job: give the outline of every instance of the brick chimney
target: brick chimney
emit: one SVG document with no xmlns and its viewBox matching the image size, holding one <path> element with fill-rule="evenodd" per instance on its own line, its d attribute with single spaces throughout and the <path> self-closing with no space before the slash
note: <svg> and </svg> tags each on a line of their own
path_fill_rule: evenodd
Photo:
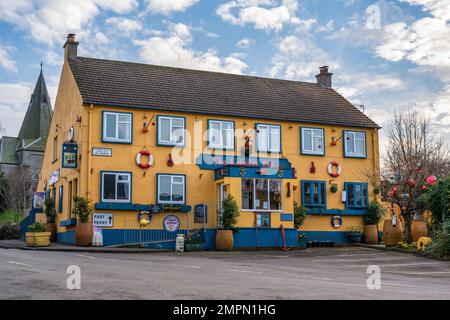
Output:
<svg viewBox="0 0 450 320">
<path fill-rule="evenodd" d="M 324 67 L 320 67 L 320 72 L 317 76 L 316 74 L 317 82 L 317 83 L 323 87 L 330 88 L 332 88 L 332 79 L 333 73 L 329 73 L 329 67 L 327 66 L 322 66 Z"/>
<path fill-rule="evenodd" d="M 76 35 L 74 34 L 68 34 L 67 39 L 67 40 L 64 46 L 65 52 L 65 59 L 72 61 L 76 61 L 77 59 L 77 51 L 79 42 L 76 41 Z"/>
</svg>

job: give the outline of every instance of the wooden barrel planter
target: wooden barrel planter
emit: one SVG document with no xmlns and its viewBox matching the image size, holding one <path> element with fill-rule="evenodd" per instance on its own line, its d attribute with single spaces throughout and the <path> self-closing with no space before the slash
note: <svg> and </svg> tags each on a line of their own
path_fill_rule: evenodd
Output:
<svg viewBox="0 0 450 320">
<path fill-rule="evenodd" d="M 93 227 L 92 223 L 84 223 L 78 222 L 76 228 L 76 245 L 79 246 L 90 246 L 92 242 L 93 236 Z"/>
<path fill-rule="evenodd" d="M 370 245 L 374 245 L 378 243 L 378 229 L 377 225 L 365 225 L 364 228 L 364 237 L 365 243 Z"/>
<path fill-rule="evenodd" d="M 393 226 L 391 220 L 387 218 L 384 222 L 383 227 L 383 240 L 386 247 L 390 247 L 397 246 L 399 242 L 403 242 L 403 230 L 400 222 L 397 223 L 396 226 Z"/>
<path fill-rule="evenodd" d="M 233 231 L 231 230 L 217 230 L 215 242 L 216 246 L 216 250 L 221 251 L 229 251 L 233 250 L 234 244 Z"/>
<path fill-rule="evenodd" d="M 412 238 L 413 242 L 418 242 L 419 239 L 423 237 L 428 237 L 428 231 L 427 226 L 425 221 L 416 221 L 416 220 L 412 222 L 411 228 Z"/>
</svg>

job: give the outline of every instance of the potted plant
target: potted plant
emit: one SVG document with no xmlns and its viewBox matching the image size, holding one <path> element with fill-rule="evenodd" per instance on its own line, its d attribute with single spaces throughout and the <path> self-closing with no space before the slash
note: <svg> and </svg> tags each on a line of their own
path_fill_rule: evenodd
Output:
<svg viewBox="0 0 450 320">
<path fill-rule="evenodd" d="M 378 243 L 378 224 L 382 216 L 382 212 L 380 203 L 376 199 L 370 203 L 368 210 L 368 214 L 363 217 L 364 229 L 364 235 L 365 243 L 373 245 Z"/>
<path fill-rule="evenodd" d="M 189 232 L 187 237 L 185 241 L 185 251 L 189 252 L 192 251 L 202 251 L 206 249 L 206 248 L 203 236 L 201 232 L 197 230 L 195 231 Z"/>
<path fill-rule="evenodd" d="M 303 225 L 305 220 L 307 216 L 307 208 L 304 207 L 299 205 L 295 200 L 294 202 L 294 228 L 298 230 Z M 306 249 L 307 247 L 307 237 L 305 233 L 298 233 L 297 241 L 298 247 L 298 248 L 302 249 Z"/>
<path fill-rule="evenodd" d="M 74 196 L 74 207 L 72 211 L 74 215 L 78 219 L 76 227 L 76 242 L 77 246 L 88 246 L 91 244 L 93 237 L 93 227 L 92 222 L 89 221 L 92 210 L 90 203 L 87 199 L 79 196 Z"/>
<path fill-rule="evenodd" d="M 216 234 L 216 249 L 220 251 L 231 251 L 234 246 L 234 239 L 233 237 L 234 227 L 237 222 L 237 219 L 239 215 L 238 207 L 236 202 L 234 198 L 230 195 L 223 201 L 221 211 L 219 215 L 219 224 L 221 227 Z"/>
<path fill-rule="evenodd" d="M 45 227 L 46 231 L 51 233 L 50 240 L 51 241 L 55 241 L 56 239 L 56 228 L 55 224 L 56 216 L 55 202 L 53 199 L 49 198 L 44 202 L 44 213 L 46 216 L 46 222 Z"/>
<path fill-rule="evenodd" d="M 356 225 L 349 228 L 348 229 L 347 235 L 349 240 L 349 243 L 354 244 L 356 244 L 361 243 L 362 235 L 362 230 L 360 226 L 359 226 Z"/>
<path fill-rule="evenodd" d="M 27 246 L 34 247 L 42 247 L 49 246 L 50 244 L 50 240 L 51 232 L 46 231 L 46 229 L 45 224 L 39 223 L 35 223 L 29 226 L 28 227 L 25 236 Z"/>
</svg>

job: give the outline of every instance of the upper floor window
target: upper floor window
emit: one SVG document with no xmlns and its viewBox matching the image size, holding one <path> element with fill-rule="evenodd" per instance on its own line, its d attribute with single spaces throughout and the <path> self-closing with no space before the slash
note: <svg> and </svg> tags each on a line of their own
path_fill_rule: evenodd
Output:
<svg viewBox="0 0 450 320">
<path fill-rule="evenodd" d="M 257 151 L 260 152 L 281 153 L 281 127 L 278 125 L 259 124 L 256 126 L 257 132 Z"/>
<path fill-rule="evenodd" d="M 53 140 L 53 161 L 56 161 L 58 157 L 58 136 L 55 136 Z"/>
<path fill-rule="evenodd" d="M 281 180 L 273 179 L 242 179 L 242 210 L 267 211 L 282 211 L 281 192 Z"/>
<path fill-rule="evenodd" d="M 301 150 L 302 154 L 311 155 L 325 155 L 324 140 L 324 129 L 318 128 L 301 128 Z"/>
<path fill-rule="evenodd" d="M 157 197 L 158 203 L 163 204 L 185 204 L 185 175 L 172 175 L 158 174 L 157 183 L 158 183 L 157 187 L 158 187 Z"/>
<path fill-rule="evenodd" d="M 308 207 L 319 207 L 323 208 L 326 207 L 326 181 L 302 181 L 301 184 L 302 188 L 301 193 L 302 191 L 302 202 L 303 206 Z"/>
<path fill-rule="evenodd" d="M 234 150 L 234 122 L 229 121 L 209 120 L 208 123 L 208 133 L 209 147 L 213 149 L 217 149 Z"/>
<path fill-rule="evenodd" d="M 115 172 L 102 172 L 101 175 L 101 202 L 131 203 L 131 173 Z"/>
<path fill-rule="evenodd" d="M 345 157 L 364 158 L 366 157 L 366 133 L 364 132 L 344 131 L 344 143 Z"/>
<path fill-rule="evenodd" d="M 104 142 L 123 143 L 132 143 L 132 113 L 103 112 L 103 131 L 102 138 Z"/>
<path fill-rule="evenodd" d="M 180 117 L 158 116 L 158 145 L 177 146 L 184 146 L 185 142 L 185 119 Z"/>
<path fill-rule="evenodd" d="M 350 209 L 356 209 L 367 208 L 369 203 L 368 194 L 368 183 L 345 183 L 346 199 L 346 207 Z"/>
</svg>

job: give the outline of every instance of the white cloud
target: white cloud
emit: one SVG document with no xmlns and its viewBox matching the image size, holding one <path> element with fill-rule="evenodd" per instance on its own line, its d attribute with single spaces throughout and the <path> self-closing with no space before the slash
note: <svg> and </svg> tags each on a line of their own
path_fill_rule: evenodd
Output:
<svg viewBox="0 0 450 320">
<path fill-rule="evenodd" d="M 216 12 L 223 20 L 235 25 L 253 24 L 256 29 L 273 29 L 277 31 L 281 30 L 286 23 L 300 24 L 301 20 L 295 16 L 298 6 L 297 0 L 235 0 L 223 4 L 219 6 Z"/>
<path fill-rule="evenodd" d="M 254 40 L 246 38 L 244 38 L 242 39 L 236 43 L 236 46 L 239 48 L 249 48 L 254 42 Z"/>
<path fill-rule="evenodd" d="M 0 67 L 4 68 L 5 70 L 13 72 L 17 72 L 17 64 L 15 60 L 11 57 L 10 53 L 16 49 L 8 46 L 4 46 L 0 45 Z"/>
<path fill-rule="evenodd" d="M 5 127 L 4 135 L 11 136 L 17 135 L 28 105 L 32 91 L 32 85 L 25 83 L 0 83 L 0 112 L 3 126 Z"/>
<path fill-rule="evenodd" d="M 206 51 L 196 51 L 191 46 L 193 41 L 191 33 L 190 27 L 184 24 L 179 23 L 170 25 L 170 30 L 168 35 L 164 36 L 158 36 L 152 37 L 147 40 L 137 40 L 133 42 L 140 47 L 140 55 L 142 59 L 149 63 L 187 68 L 191 68 L 214 71 L 234 73 L 240 74 L 249 66 L 237 55 L 232 55 L 225 57 L 220 57 L 214 49 L 210 49 Z"/>
<path fill-rule="evenodd" d="M 143 27 L 141 22 L 137 20 L 135 20 L 124 18 L 117 17 L 113 17 L 106 20 L 106 23 L 114 26 L 119 30 L 127 34 L 130 34 L 134 32 L 142 30 Z"/>
<path fill-rule="evenodd" d="M 72 32 L 79 33 L 80 35 L 88 33 L 88 27 L 91 22 L 100 12 L 100 10 L 109 10 L 119 13 L 126 13 L 131 11 L 137 7 L 138 3 L 136 0 L 125 0 L 121 1 L 111 0 L 79 0 L 75 1 L 63 0 L 2 0 L 0 3 L 0 19 L 11 24 L 27 33 L 27 36 L 38 42 L 53 45 L 56 43 L 61 44 L 64 40 L 67 33 Z"/>
<path fill-rule="evenodd" d="M 147 3 L 149 11 L 157 13 L 165 14 L 166 15 L 172 13 L 172 12 L 183 11 L 200 1 L 198 0 L 147 0 Z"/>
<path fill-rule="evenodd" d="M 312 82 L 316 79 L 314 77 L 318 72 L 318 67 L 325 65 L 329 65 L 333 71 L 339 68 L 339 64 L 332 60 L 327 53 L 318 47 L 316 45 L 312 40 L 306 37 L 301 38 L 294 35 L 291 35 L 284 38 L 282 38 L 278 46 L 278 51 L 272 59 L 272 66 L 270 70 L 270 75 L 273 77 L 278 77 L 295 80 L 302 80 Z"/>
<path fill-rule="evenodd" d="M 447 0 L 399 0 L 402 2 L 408 3 L 411 5 L 418 5 L 422 6 L 424 11 L 429 12 L 434 16 L 440 19 L 446 20 L 450 20 L 450 2 Z"/>
</svg>

